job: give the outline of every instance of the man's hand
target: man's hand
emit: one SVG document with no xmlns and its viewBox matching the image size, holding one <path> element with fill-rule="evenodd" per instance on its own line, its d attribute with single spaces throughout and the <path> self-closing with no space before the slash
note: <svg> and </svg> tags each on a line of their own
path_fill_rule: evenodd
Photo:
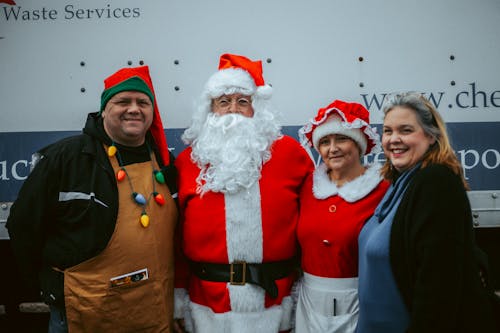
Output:
<svg viewBox="0 0 500 333">
<path fill-rule="evenodd" d="M 184 333 L 188 332 L 185 329 L 185 323 L 184 319 L 180 318 L 182 319 L 174 319 L 174 325 L 173 323 L 174 332 L 177 333 Z"/>
</svg>

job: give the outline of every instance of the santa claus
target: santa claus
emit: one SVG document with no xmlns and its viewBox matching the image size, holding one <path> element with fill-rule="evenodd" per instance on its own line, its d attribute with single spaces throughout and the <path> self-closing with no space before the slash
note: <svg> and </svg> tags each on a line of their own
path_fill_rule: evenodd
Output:
<svg viewBox="0 0 500 333">
<path fill-rule="evenodd" d="M 185 266 L 179 264 L 176 273 L 176 318 L 183 318 L 186 330 L 194 332 L 277 332 L 290 330 L 292 325 L 292 300 L 290 295 L 296 276 L 294 269 L 297 246 L 295 233 L 299 210 L 298 194 L 305 179 L 314 168 L 312 161 L 298 142 L 282 133 L 278 113 L 270 104 L 272 88 L 263 81 L 261 61 L 254 61 L 242 56 L 225 54 L 220 57 L 219 70 L 209 78 L 190 127 L 185 131 L 182 138 L 190 146 L 177 157 L 176 163 L 179 173 L 179 203 L 181 211 L 180 240 Z"/>
</svg>

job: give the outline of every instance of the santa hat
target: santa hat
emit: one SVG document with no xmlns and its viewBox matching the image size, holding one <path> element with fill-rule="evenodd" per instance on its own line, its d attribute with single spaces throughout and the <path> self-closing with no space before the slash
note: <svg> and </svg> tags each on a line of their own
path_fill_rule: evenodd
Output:
<svg viewBox="0 0 500 333">
<path fill-rule="evenodd" d="M 272 94 L 272 88 L 264 82 L 262 67 L 262 61 L 253 61 L 243 56 L 231 54 L 224 54 L 220 56 L 218 71 L 210 77 L 205 86 L 204 92 L 208 98 L 213 99 L 225 94 L 230 94 L 239 93 L 257 98 L 269 99 Z"/>
<path fill-rule="evenodd" d="M 379 137 L 375 128 L 370 127 L 369 122 L 369 112 L 365 107 L 358 103 L 336 100 L 326 107 L 319 109 L 315 118 L 311 120 L 299 130 L 299 137 L 302 144 L 308 148 L 312 146 L 317 150 L 320 139 L 326 135 L 335 134 L 342 134 L 352 139 L 359 145 L 361 156 L 371 153 L 375 153 L 380 151 L 380 146 Z"/>
<path fill-rule="evenodd" d="M 272 89 L 270 85 L 265 84 L 263 76 L 262 65 L 262 61 L 253 61 L 243 56 L 230 54 L 224 54 L 220 56 L 218 71 L 208 79 L 202 92 L 196 109 L 192 117 L 192 123 L 184 132 L 181 138 L 184 143 L 189 144 L 193 143 L 199 135 L 205 126 L 206 119 L 211 113 L 212 100 L 223 95 L 228 95 L 238 93 L 249 96 L 251 96 L 255 116 L 271 114 L 277 126 L 281 128 L 278 124 L 281 114 L 271 106 L 270 100 L 272 93 Z"/>
<path fill-rule="evenodd" d="M 153 86 L 148 66 L 139 66 L 141 67 L 129 68 L 122 68 L 104 80 L 104 90 L 101 95 L 101 113 L 105 107 L 110 98 L 116 94 L 123 91 L 138 91 L 144 93 L 149 96 L 153 104 L 153 113 L 154 111 L 153 121 L 149 130 L 152 135 L 153 139 L 162 159 L 164 165 L 168 166 L 170 162 L 169 153 L 163 126 L 156 100 Z"/>
</svg>

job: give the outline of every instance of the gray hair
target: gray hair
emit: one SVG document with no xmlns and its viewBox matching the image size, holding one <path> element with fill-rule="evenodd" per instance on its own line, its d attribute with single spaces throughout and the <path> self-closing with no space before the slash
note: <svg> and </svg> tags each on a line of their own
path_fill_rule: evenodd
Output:
<svg viewBox="0 0 500 333">
<path fill-rule="evenodd" d="M 440 116 L 434 107 L 421 93 L 415 92 L 404 92 L 400 93 L 396 93 L 387 95 L 384 100 L 382 108 L 385 117 L 395 106 L 405 107 L 413 110 L 419 123 L 422 127 L 425 133 L 437 140 L 442 136 L 441 130 L 438 125 L 438 119 L 435 118 Z"/>
</svg>

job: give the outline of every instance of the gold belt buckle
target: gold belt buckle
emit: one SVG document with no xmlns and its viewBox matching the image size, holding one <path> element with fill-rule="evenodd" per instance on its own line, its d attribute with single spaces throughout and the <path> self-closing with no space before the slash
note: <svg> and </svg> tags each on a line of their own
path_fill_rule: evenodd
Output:
<svg viewBox="0 0 500 333">
<path fill-rule="evenodd" d="M 229 281 L 231 285 L 245 285 L 246 283 L 246 262 L 244 261 L 236 261 L 230 264 L 230 281 Z M 242 267 L 242 277 L 241 281 L 234 281 L 234 276 L 236 272 L 234 270 L 234 264 L 240 265 L 241 263 Z"/>
</svg>

